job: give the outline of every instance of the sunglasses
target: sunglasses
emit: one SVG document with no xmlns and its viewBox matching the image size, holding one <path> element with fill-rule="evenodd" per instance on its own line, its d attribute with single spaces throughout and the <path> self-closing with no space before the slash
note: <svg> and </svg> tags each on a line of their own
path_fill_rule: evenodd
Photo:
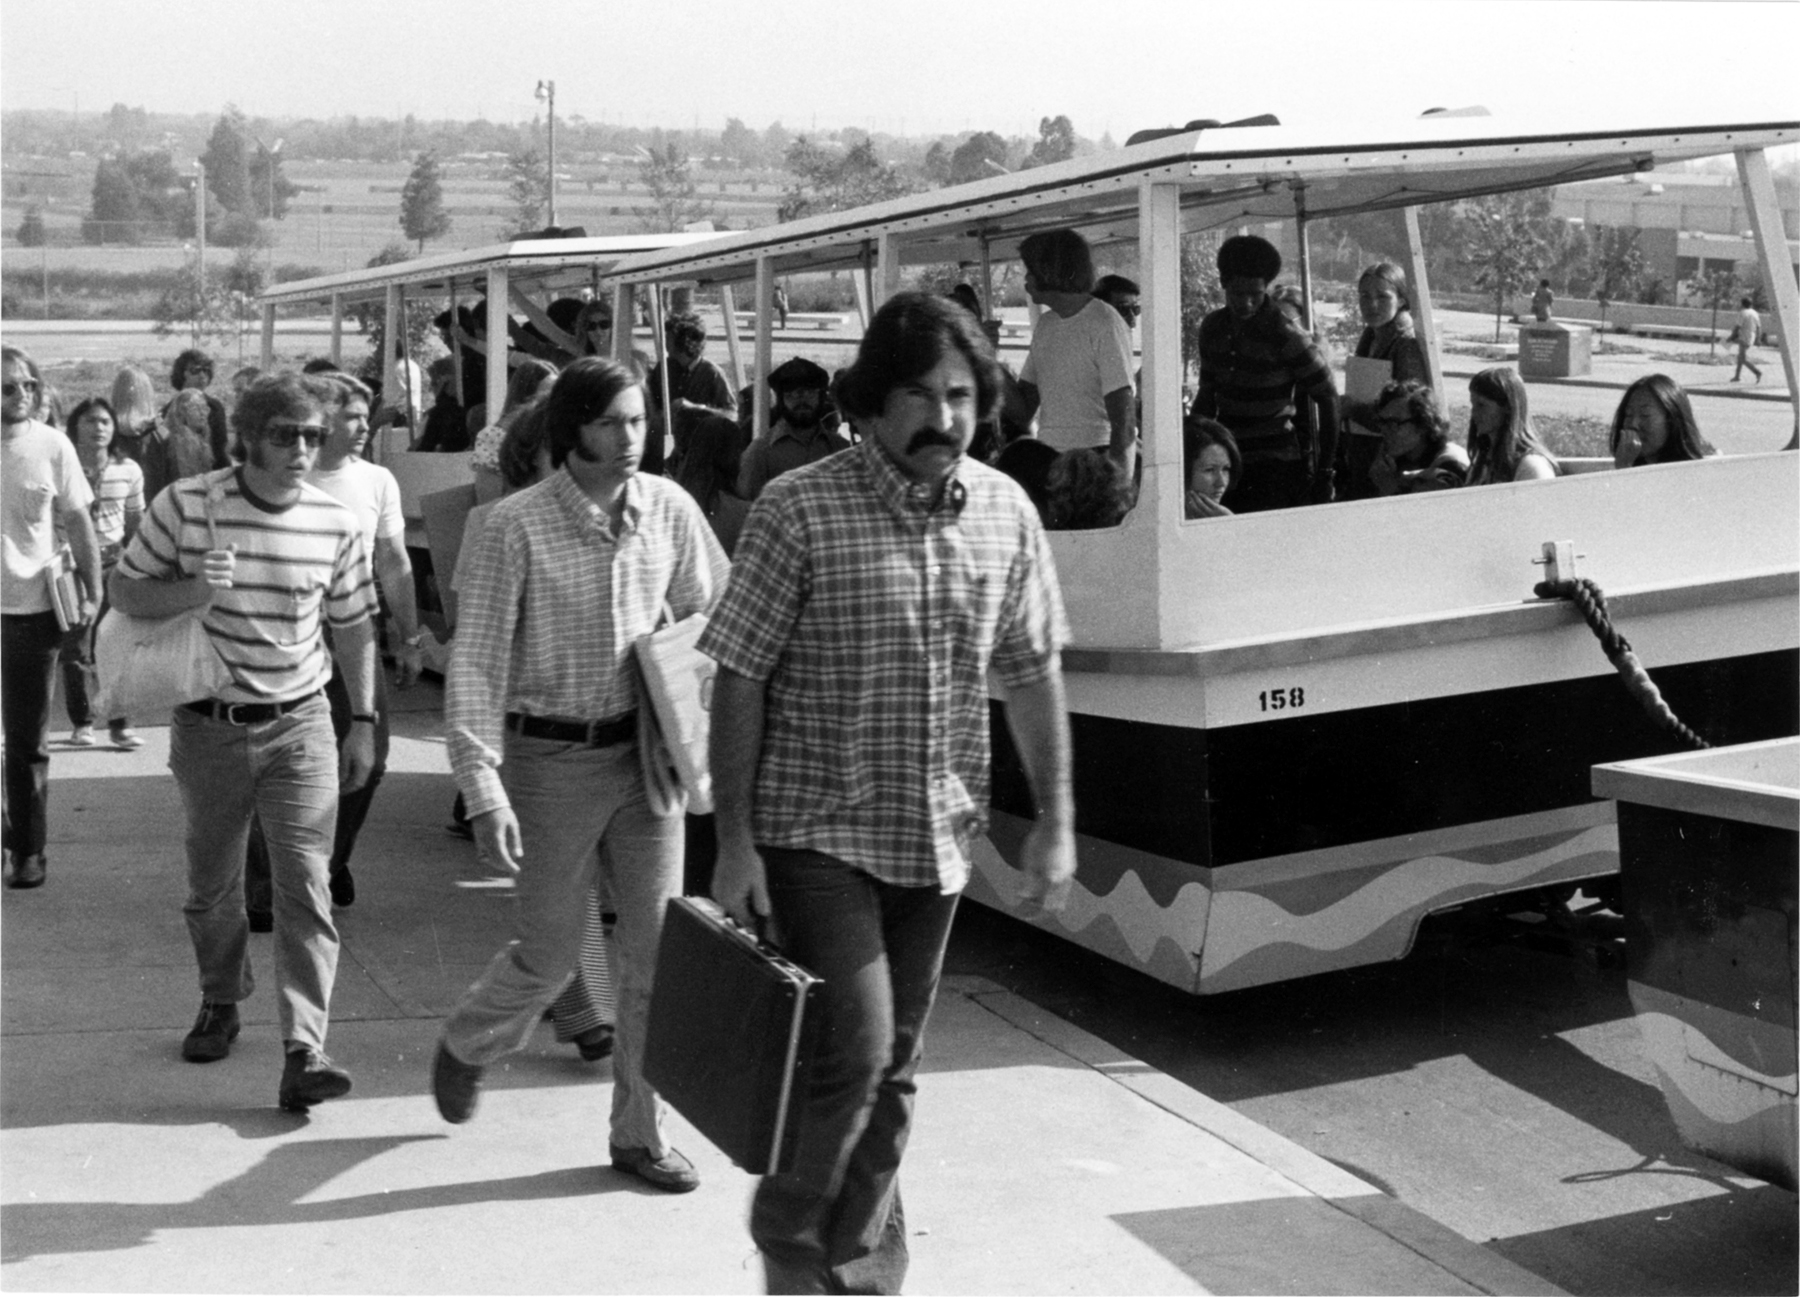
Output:
<svg viewBox="0 0 1800 1297">
<path fill-rule="evenodd" d="M 316 450 L 323 446 L 328 430 L 318 425 L 286 423 L 268 425 L 263 437 L 265 442 L 279 449 L 290 449 L 303 440 L 308 448 Z"/>
<path fill-rule="evenodd" d="M 39 384 L 34 380 L 22 380 L 18 382 L 7 382 L 0 386 L 0 396 L 7 398 L 12 398 L 23 392 L 28 394 L 37 392 Z"/>
</svg>

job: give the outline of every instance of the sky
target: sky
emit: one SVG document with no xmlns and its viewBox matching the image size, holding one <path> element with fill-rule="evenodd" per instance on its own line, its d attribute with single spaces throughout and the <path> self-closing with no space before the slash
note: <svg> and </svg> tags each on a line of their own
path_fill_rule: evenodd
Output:
<svg viewBox="0 0 1800 1297">
<path fill-rule="evenodd" d="M 793 132 L 849 126 L 911 136 L 985 129 L 1035 136 L 1039 118 L 1064 113 L 1089 138 L 1210 117 L 1226 120 L 1271 111 L 1292 125 L 1417 116 L 1426 107 L 1483 105 L 1495 114 L 1549 114 L 1572 123 L 1622 111 L 1699 121 L 1800 118 L 1793 54 L 1800 46 L 1800 2 L 1716 0 L 1090 0 L 546 0 L 517 6 L 478 0 L 0 0 L 0 107 L 102 112 L 116 102 L 155 111 L 215 113 L 231 102 L 251 116 L 333 117 L 343 115 L 531 121 L 538 81 L 555 81 L 558 115 L 639 126 L 718 129 L 733 115 L 759 131 L 777 119 Z"/>
</svg>

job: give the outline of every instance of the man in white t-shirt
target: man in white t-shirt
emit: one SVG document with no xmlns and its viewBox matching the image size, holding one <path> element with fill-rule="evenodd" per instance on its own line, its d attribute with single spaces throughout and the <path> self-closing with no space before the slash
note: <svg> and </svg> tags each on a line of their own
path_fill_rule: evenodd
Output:
<svg viewBox="0 0 1800 1297">
<path fill-rule="evenodd" d="M 63 633 L 52 607 L 45 569 L 58 551 L 57 526 L 67 537 L 82 588 L 80 621 L 91 622 L 101 587 L 99 551 L 89 513 L 93 494 L 79 463 L 74 443 L 60 431 L 36 419 L 44 386 L 35 362 L 23 350 L 7 345 L 0 360 L 5 392 L 0 404 L 0 533 L 4 559 L 0 574 L 0 722 L 4 731 L 4 849 L 10 869 L 7 886 L 24 889 L 43 885 L 46 875 L 47 800 L 50 703 Z"/>
<path fill-rule="evenodd" d="M 1137 440 L 1130 329 L 1118 312 L 1092 295 L 1095 279 L 1089 244 L 1074 230 L 1062 229 L 1033 234 L 1021 243 L 1019 251 L 1026 270 L 1025 289 L 1034 302 L 1045 308 L 1035 324 L 1029 353 L 1019 379 L 1026 401 L 1037 404 L 1038 438 L 1060 451 L 1106 445 L 1129 479 L 1135 476 Z"/>
<path fill-rule="evenodd" d="M 1762 372 L 1760 368 L 1749 356 L 1749 349 L 1758 342 L 1761 331 L 1759 313 L 1754 309 L 1752 297 L 1745 296 L 1740 299 L 1741 309 L 1734 335 L 1737 347 L 1737 363 L 1731 383 L 1740 381 L 1743 369 L 1747 367 L 1754 373 L 1756 382 L 1760 383 Z"/>
<path fill-rule="evenodd" d="M 422 662 L 422 640 L 398 483 L 390 471 L 359 457 L 369 434 L 372 391 L 355 377 L 336 372 L 319 375 L 337 395 L 337 404 L 328 411 L 330 431 L 308 480 L 355 514 L 383 599 L 391 615 L 398 688 L 408 688 L 418 677 Z M 385 676 L 378 670 L 375 681 L 375 761 L 368 779 L 358 791 L 341 793 L 329 873 L 332 904 L 345 909 L 355 902 L 355 886 L 348 862 L 385 770 L 391 733 Z M 273 923 L 267 858 L 254 831 L 246 864 L 246 905 L 254 931 Z M 325 688 L 340 748 L 351 727 L 350 700 L 340 677 L 334 676 Z"/>
</svg>

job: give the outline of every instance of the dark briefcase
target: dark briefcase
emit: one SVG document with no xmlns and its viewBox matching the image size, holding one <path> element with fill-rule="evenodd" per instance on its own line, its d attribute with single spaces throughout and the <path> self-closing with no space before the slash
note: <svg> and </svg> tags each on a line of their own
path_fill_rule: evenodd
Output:
<svg viewBox="0 0 1800 1297">
<path fill-rule="evenodd" d="M 823 982 L 737 926 L 710 900 L 682 896 L 669 902 L 657 959 L 643 1071 L 645 1079 L 684 1117 L 737 1164 L 754 1175 L 788 1170 L 795 1150 L 817 1033 L 816 992 Z"/>
</svg>

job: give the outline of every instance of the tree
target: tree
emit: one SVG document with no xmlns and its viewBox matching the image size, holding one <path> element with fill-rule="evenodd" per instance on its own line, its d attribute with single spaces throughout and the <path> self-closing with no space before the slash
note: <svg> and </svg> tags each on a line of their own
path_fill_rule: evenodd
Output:
<svg viewBox="0 0 1800 1297">
<path fill-rule="evenodd" d="M 249 162 L 250 210 L 259 217 L 270 219 L 284 219 L 293 198 L 301 192 L 300 187 L 285 176 L 282 170 L 282 155 L 265 147 L 259 141 L 256 152 Z"/>
<path fill-rule="evenodd" d="M 209 338 L 229 340 L 237 330 L 237 317 L 223 284 L 221 270 L 210 270 L 203 285 L 198 277 L 198 253 L 188 254 L 184 268 L 175 273 L 152 308 L 153 330 L 158 336 L 166 337 L 178 331 L 188 332 L 193 346 L 199 346 Z"/>
<path fill-rule="evenodd" d="M 785 192 L 777 214 L 778 221 L 789 221 L 820 212 L 842 210 L 894 198 L 914 191 L 916 185 L 896 167 L 879 161 L 872 142 L 866 139 L 840 155 L 801 136 L 790 146 L 785 160 L 788 169 L 798 181 Z"/>
<path fill-rule="evenodd" d="M 931 144 L 925 155 L 923 163 L 923 175 L 931 184 L 941 186 L 949 182 L 951 169 L 950 151 L 940 140 Z"/>
<path fill-rule="evenodd" d="M 763 152 L 765 160 L 784 158 L 794 138 L 778 119 L 765 129 L 762 136 Z"/>
<path fill-rule="evenodd" d="M 737 162 L 739 166 L 748 169 L 759 168 L 763 163 L 764 152 L 762 139 L 739 119 L 731 117 L 720 135 L 720 151 L 727 158 Z"/>
<path fill-rule="evenodd" d="M 1063 161 L 1073 157 L 1075 152 L 1075 133 L 1069 118 L 1065 115 L 1059 115 L 1054 118 L 1045 117 L 1040 119 L 1038 140 L 1032 147 L 1023 165 L 1033 167 Z"/>
<path fill-rule="evenodd" d="M 1224 297 L 1217 273 L 1217 257 L 1221 236 L 1211 231 L 1185 235 L 1181 240 L 1180 261 L 1181 301 L 1181 332 L 1184 376 L 1190 373 L 1198 366 L 1199 327 L 1206 315 L 1224 305 Z"/>
<path fill-rule="evenodd" d="M 441 170 L 436 152 L 430 149 L 419 156 L 403 187 L 400 200 L 399 224 L 408 239 L 415 241 L 421 256 L 427 240 L 441 237 L 450 231 L 452 220 L 444 208 Z"/>
<path fill-rule="evenodd" d="M 45 226 L 39 207 L 33 205 L 28 208 L 17 229 L 15 237 L 20 246 L 29 247 L 43 246 L 48 241 Z"/>
<path fill-rule="evenodd" d="M 1615 226 L 1597 226 L 1591 238 L 1590 272 L 1594 294 L 1601 308 L 1601 335 L 1605 332 L 1607 306 L 1612 302 L 1635 297 L 1646 264 L 1639 243 L 1639 232 L 1635 227 Z"/>
<path fill-rule="evenodd" d="M 508 197 L 513 206 L 513 220 L 503 229 L 503 235 L 509 237 L 536 232 L 543 227 L 549 200 L 550 179 L 545 158 L 535 147 L 529 147 L 509 155 L 507 163 Z"/>
<path fill-rule="evenodd" d="M 1002 165 L 1007 157 L 1007 145 L 1003 138 L 991 131 L 976 132 L 956 148 L 951 156 L 950 183 L 959 184 L 990 177 L 997 173 L 987 164 Z"/>
<path fill-rule="evenodd" d="M 379 305 L 364 302 L 352 305 L 349 312 L 358 322 L 359 330 L 370 339 L 369 350 L 359 371 L 361 378 L 378 383 L 382 376 L 385 341 L 385 308 Z M 406 297 L 404 310 L 408 357 L 423 365 L 421 358 L 432 332 L 432 323 L 438 303 L 415 295 Z M 410 260 L 414 254 L 405 243 L 395 240 L 388 243 L 366 263 L 368 269 L 397 264 Z"/>
<path fill-rule="evenodd" d="M 640 178 L 649 191 L 653 206 L 649 216 L 640 219 L 640 223 L 646 230 L 676 232 L 691 224 L 708 219 L 713 211 L 711 205 L 700 201 L 689 158 L 680 146 L 678 136 L 671 134 L 662 148 L 652 146 L 638 165 Z"/>
<path fill-rule="evenodd" d="M 1485 196 L 1465 203 L 1462 213 L 1464 262 L 1477 270 L 1475 286 L 1493 292 L 1495 303 L 1495 341 L 1499 342 L 1501 318 L 1505 303 L 1545 261 L 1549 250 L 1547 200 L 1540 205 L 1529 192 Z"/>
<path fill-rule="evenodd" d="M 120 242 L 133 243 L 141 241 L 145 225 L 179 221 L 185 216 L 188 235 L 192 233 L 191 183 L 175 171 L 170 155 L 159 150 L 102 159 L 97 167 L 91 193 L 90 213 L 83 223 L 83 239 L 90 243 Z"/>
<path fill-rule="evenodd" d="M 1735 265 L 1700 269 L 1683 284 L 1689 295 L 1699 298 L 1710 306 L 1711 312 L 1709 331 L 1710 353 L 1716 355 L 1718 314 L 1721 303 L 1729 301 L 1740 292 L 1741 286 Z"/>
<path fill-rule="evenodd" d="M 255 213 L 255 205 L 251 192 L 249 160 L 242 128 L 243 118 L 234 107 L 228 107 L 215 126 L 200 160 L 204 166 L 208 188 L 215 202 L 226 211 Z"/>
</svg>

